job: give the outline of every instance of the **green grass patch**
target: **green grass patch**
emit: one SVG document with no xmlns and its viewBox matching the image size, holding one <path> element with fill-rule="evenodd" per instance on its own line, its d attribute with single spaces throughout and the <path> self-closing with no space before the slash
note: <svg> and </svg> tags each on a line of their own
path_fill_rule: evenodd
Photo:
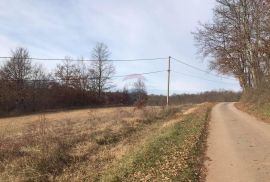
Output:
<svg viewBox="0 0 270 182">
<path fill-rule="evenodd" d="M 237 108 L 244 111 L 256 116 L 257 117 L 261 119 L 269 122 L 270 120 L 270 97 L 269 88 L 267 87 L 263 88 L 261 88 L 248 90 L 244 92 L 241 99 L 239 103 L 236 104 Z"/>
<path fill-rule="evenodd" d="M 259 111 L 257 112 L 261 113 L 261 114 L 269 119 L 270 119 L 270 104 L 264 104 L 256 109 Z"/>
<path fill-rule="evenodd" d="M 264 103 L 260 104 L 256 103 L 249 103 L 241 102 L 236 104 L 236 107 L 241 110 L 257 117 L 258 118 L 268 122 L 270 121 L 270 104 L 268 103 Z"/>
<path fill-rule="evenodd" d="M 111 167 L 110 165 L 102 177 L 100 181 L 137 181 L 141 180 L 156 181 L 199 181 L 201 176 L 201 171 L 204 151 L 206 146 L 205 144 L 208 121 L 208 114 L 210 110 L 210 106 L 202 108 L 197 112 L 186 116 L 179 122 L 171 126 L 162 129 L 153 136 L 148 138 L 143 145 L 136 147 L 137 149 L 126 155 L 121 160 L 116 162 Z"/>
</svg>

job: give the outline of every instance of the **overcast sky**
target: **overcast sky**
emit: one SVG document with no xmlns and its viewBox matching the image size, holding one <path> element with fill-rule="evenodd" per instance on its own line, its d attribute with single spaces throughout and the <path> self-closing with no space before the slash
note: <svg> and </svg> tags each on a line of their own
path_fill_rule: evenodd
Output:
<svg viewBox="0 0 270 182">
<path fill-rule="evenodd" d="M 202 69 L 207 70 L 207 61 L 200 58 L 196 53 L 197 52 L 191 32 L 195 30 L 199 21 L 204 22 L 211 22 L 212 10 L 215 4 L 214 0 L 129 0 L 35 0 L 0 0 L 0 56 L 10 56 L 10 50 L 20 46 L 28 48 L 32 57 L 51 58 L 64 58 L 65 56 L 91 58 L 91 50 L 97 42 L 103 42 L 108 45 L 111 52 L 111 59 L 123 59 L 164 57 L 172 56 Z M 235 90 L 240 90 L 239 85 L 237 81 L 222 79 L 218 77 L 203 73 L 187 67 L 172 60 L 172 70 L 194 76 L 195 77 L 172 73 L 171 88 L 173 93 L 195 93 L 208 90 L 216 90 L 220 89 Z M 116 70 L 116 75 L 124 75 L 128 74 L 148 72 L 167 69 L 167 60 L 161 60 L 159 61 L 137 62 L 114 63 Z M 161 94 L 166 94 L 167 73 L 162 73 L 145 76 L 147 88 L 149 93 Z M 48 72 L 53 70 L 57 62 L 55 61 L 42 62 Z M 114 80 L 119 89 L 129 82 L 120 78 Z"/>
</svg>

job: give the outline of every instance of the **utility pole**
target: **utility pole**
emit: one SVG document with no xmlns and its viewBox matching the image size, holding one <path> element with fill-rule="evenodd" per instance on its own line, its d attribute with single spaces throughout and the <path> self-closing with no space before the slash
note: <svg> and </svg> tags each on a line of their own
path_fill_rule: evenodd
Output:
<svg viewBox="0 0 270 182">
<path fill-rule="evenodd" d="M 169 106 L 169 102 L 170 90 L 170 74 L 171 70 L 170 66 L 171 62 L 171 56 L 169 56 L 168 63 L 168 80 L 167 95 L 167 108 Z"/>
</svg>

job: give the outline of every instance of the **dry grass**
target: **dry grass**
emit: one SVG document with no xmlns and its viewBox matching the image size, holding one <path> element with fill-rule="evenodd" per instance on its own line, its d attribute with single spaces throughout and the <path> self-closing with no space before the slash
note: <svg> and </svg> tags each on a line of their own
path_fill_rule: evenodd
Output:
<svg viewBox="0 0 270 182">
<path fill-rule="evenodd" d="M 176 107 L 171 109 L 167 109 L 160 107 L 148 107 L 141 110 L 137 110 L 133 108 L 88 109 L 75 111 L 36 115 L 0 119 L 0 181 L 98 181 L 106 169 L 114 162 L 126 154 L 143 141 L 143 139 L 160 129 L 169 118 L 173 118 L 184 107 Z"/>
<path fill-rule="evenodd" d="M 235 106 L 239 109 L 252 115 L 253 115 L 259 119 L 267 123 L 270 123 L 270 104 L 268 103 L 260 104 L 256 104 L 249 102 L 250 103 L 242 102 L 240 102 L 235 104 Z"/>
<path fill-rule="evenodd" d="M 102 177 L 102 181 L 184 181 L 202 181 L 204 178 L 203 166 L 204 156 L 204 152 L 206 148 L 206 142 L 209 113 L 213 105 L 209 103 L 201 105 L 188 114 L 169 120 L 167 125 L 163 125 L 155 133 L 148 137 L 131 152 L 126 155 L 120 160 L 116 161 L 106 172 Z"/>
<path fill-rule="evenodd" d="M 235 104 L 237 108 L 257 117 L 258 118 L 266 122 L 270 123 L 270 98 L 269 85 L 264 85 L 264 87 L 252 90 L 249 90 L 247 91 L 243 94 L 241 99 L 240 102 Z"/>
</svg>

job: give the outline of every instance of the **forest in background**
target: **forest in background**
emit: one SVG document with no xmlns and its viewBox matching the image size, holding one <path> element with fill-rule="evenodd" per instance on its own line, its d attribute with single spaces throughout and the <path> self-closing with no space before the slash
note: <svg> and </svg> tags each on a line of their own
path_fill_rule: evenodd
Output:
<svg viewBox="0 0 270 182">
<path fill-rule="evenodd" d="M 218 90 L 220 91 L 209 91 L 193 94 L 174 94 L 170 97 L 170 101 L 171 105 L 188 104 L 195 104 L 207 102 L 237 102 L 241 99 L 242 92 L 238 92 L 222 90 Z M 148 98 L 148 104 L 151 105 L 164 105 L 165 102 L 166 104 L 166 96 L 158 95 L 149 95 Z"/>
<path fill-rule="evenodd" d="M 110 91 L 115 86 L 112 82 L 112 76 L 114 75 L 115 71 L 114 65 L 108 60 L 110 53 L 107 46 L 102 43 L 97 43 L 96 47 L 92 50 L 92 56 L 93 60 L 90 64 L 82 59 L 75 61 L 68 57 L 65 58 L 62 63 L 57 65 L 54 71 L 50 73 L 46 73 L 42 65 L 33 63 L 28 50 L 20 47 L 12 51 L 12 56 L 5 61 L 0 68 L 0 81 L 1 85 L 0 90 L 0 115 L 4 115 L 30 113 L 39 111 L 69 108 L 76 108 L 92 106 L 92 107 L 142 104 L 145 102 L 146 94 L 144 82 L 139 79 L 135 82 L 131 91 L 124 89 L 121 91 Z"/>
</svg>

